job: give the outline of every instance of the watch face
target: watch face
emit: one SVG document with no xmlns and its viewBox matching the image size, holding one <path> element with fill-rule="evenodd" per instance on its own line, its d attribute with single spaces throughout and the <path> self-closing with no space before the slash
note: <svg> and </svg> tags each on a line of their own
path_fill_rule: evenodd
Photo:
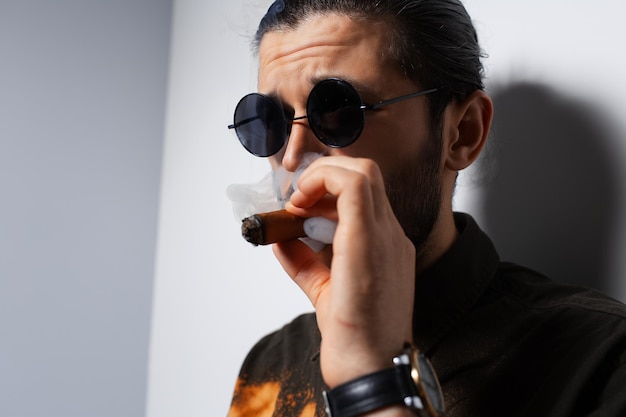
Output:
<svg viewBox="0 0 626 417">
<path fill-rule="evenodd" d="M 426 396 L 430 401 L 432 408 L 439 414 L 443 413 L 443 399 L 439 383 L 432 367 L 426 357 L 420 354 L 418 357 L 419 371 L 420 383 L 425 391 Z"/>
</svg>

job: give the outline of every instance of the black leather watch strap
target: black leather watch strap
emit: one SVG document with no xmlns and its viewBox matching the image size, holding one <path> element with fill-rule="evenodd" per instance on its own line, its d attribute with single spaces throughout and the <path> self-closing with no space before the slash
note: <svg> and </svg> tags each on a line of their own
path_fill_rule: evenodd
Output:
<svg viewBox="0 0 626 417">
<path fill-rule="evenodd" d="M 411 369 L 410 365 L 399 365 L 366 375 L 338 386 L 324 393 L 328 415 L 332 417 L 355 417 L 385 407 L 393 405 L 406 405 L 405 398 L 413 398 L 418 395 L 416 387 L 410 376 Z"/>
</svg>

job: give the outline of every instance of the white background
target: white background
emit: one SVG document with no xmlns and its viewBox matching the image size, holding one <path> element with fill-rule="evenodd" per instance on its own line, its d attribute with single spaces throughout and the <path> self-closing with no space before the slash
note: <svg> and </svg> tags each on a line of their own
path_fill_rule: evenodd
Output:
<svg viewBox="0 0 626 417">
<path fill-rule="evenodd" d="M 170 93 L 161 206 L 160 232 L 154 306 L 148 413 L 150 417 L 175 416 L 218 416 L 226 413 L 239 366 L 246 352 L 259 337 L 281 325 L 300 312 L 310 310 L 309 304 L 275 262 L 269 248 L 256 248 L 248 245 L 239 237 L 239 227 L 225 196 L 225 189 L 231 183 L 255 181 L 268 170 L 267 164 L 246 154 L 226 126 L 231 121 L 233 109 L 240 97 L 255 89 L 255 63 L 249 52 L 249 40 L 270 2 L 248 1 L 217 2 L 177 1 L 175 7 Z M 535 1 L 519 2 L 477 0 L 465 2 L 475 21 L 483 46 L 490 53 L 486 63 L 489 85 L 526 80 L 536 81 L 553 87 L 568 97 L 583 99 L 609 118 L 618 134 L 607 140 L 623 163 L 626 159 L 624 103 L 626 63 L 621 44 L 626 32 L 621 20 L 626 8 L 618 1 L 585 2 L 581 1 Z M 455 206 L 474 213 L 480 219 L 476 197 L 481 191 L 474 181 L 462 180 Z M 613 256 L 615 276 L 623 277 L 626 267 L 625 258 Z M 624 253 L 624 221 L 613 226 L 620 231 L 620 253 Z M 614 285 L 616 294 L 624 299 L 626 292 L 618 281 Z M 563 148 L 563 154 L 554 157 L 566 157 L 569 150 Z"/>
</svg>

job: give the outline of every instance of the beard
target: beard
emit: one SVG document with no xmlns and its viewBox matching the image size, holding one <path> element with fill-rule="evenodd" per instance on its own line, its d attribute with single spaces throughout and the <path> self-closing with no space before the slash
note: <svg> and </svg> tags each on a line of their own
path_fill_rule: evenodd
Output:
<svg viewBox="0 0 626 417">
<path fill-rule="evenodd" d="M 442 185 L 441 168 L 442 142 L 442 129 L 440 127 L 432 129 L 424 150 L 416 160 L 406 161 L 385 180 L 386 192 L 392 208 L 407 237 L 415 244 L 418 263 L 429 251 L 430 236 L 439 217 L 441 205 Z"/>
</svg>

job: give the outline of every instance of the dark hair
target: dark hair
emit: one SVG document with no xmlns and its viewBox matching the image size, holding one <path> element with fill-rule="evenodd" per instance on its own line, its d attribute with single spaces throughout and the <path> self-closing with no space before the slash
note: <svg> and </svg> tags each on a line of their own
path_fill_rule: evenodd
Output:
<svg viewBox="0 0 626 417">
<path fill-rule="evenodd" d="M 435 125 L 441 122 L 442 113 L 453 98 L 462 100 L 475 90 L 484 88 L 483 80 L 484 70 L 481 61 L 483 54 L 478 44 L 477 35 L 470 17 L 461 2 L 457 0 L 276 0 L 260 23 L 255 38 L 255 48 L 257 48 L 266 32 L 283 29 L 293 29 L 306 18 L 314 14 L 337 13 L 356 18 L 370 19 L 389 22 L 389 27 L 392 32 L 388 53 L 396 60 L 407 77 L 423 88 L 443 88 L 439 93 L 429 95 L 431 122 Z"/>
</svg>

